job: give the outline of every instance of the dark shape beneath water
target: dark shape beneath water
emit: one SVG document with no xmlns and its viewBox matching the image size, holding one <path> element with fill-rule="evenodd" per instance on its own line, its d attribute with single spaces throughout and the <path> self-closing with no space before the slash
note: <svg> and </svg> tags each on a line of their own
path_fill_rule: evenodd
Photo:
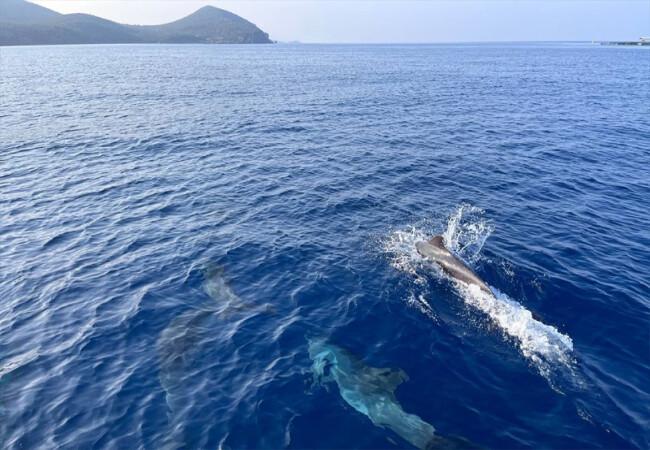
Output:
<svg viewBox="0 0 650 450">
<path fill-rule="evenodd" d="M 335 382 L 343 399 L 356 410 L 369 418 L 374 425 L 391 430 L 418 449 L 433 448 L 453 448 L 459 446 L 468 447 L 468 443 L 451 441 L 437 436 L 433 427 L 416 415 L 405 412 L 394 393 L 397 387 L 409 378 L 402 369 L 377 368 L 366 365 L 357 357 L 346 349 L 321 339 L 308 339 L 310 357 L 313 363 L 314 384 Z"/>
</svg>

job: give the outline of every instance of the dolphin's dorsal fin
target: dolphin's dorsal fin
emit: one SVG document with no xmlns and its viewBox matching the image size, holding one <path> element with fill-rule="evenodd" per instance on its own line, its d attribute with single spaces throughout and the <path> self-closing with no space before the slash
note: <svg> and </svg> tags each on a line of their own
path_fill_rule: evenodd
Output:
<svg viewBox="0 0 650 450">
<path fill-rule="evenodd" d="M 376 378 L 382 380 L 382 383 L 381 383 L 386 390 L 392 393 L 398 386 L 409 379 L 408 375 L 404 371 L 400 369 L 382 368 L 381 369 L 371 368 Z"/>
<path fill-rule="evenodd" d="M 403 370 L 399 369 L 393 369 L 388 377 L 390 389 L 394 390 L 398 386 L 404 382 L 409 380 L 408 376 Z"/>
<path fill-rule="evenodd" d="M 208 261 L 204 266 L 204 278 L 209 279 L 215 277 L 219 277 L 224 275 L 225 270 L 224 266 L 216 263 L 212 261 Z"/>
<path fill-rule="evenodd" d="M 443 238 L 441 235 L 437 235 L 427 242 L 430 244 L 438 248 L 440 248 L 444 249 L 445 247 L 443 242 Z"/>
</svg>

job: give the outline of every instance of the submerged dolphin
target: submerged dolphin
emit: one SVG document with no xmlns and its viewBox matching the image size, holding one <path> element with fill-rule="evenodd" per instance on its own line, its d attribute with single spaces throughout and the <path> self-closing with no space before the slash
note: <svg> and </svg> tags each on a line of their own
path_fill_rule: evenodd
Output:
<svg viewBox="0 0 650 450">
<path fill-rule="evenodd" d="M 434 434 L 434 428 L 416 415 L 405 412 L 393 392 L 402 383 L 408 380 L 408 376 L 400 369 L 377 368 L 368 366 L 347 350 L 323 340 L 308 340 L 310 357 L 313 363 L 311 368 L 314 375 L 314 381 L 323 383 L 334 381 L 338 386 L 341 395 L 346 402 L 356 410 L 368 417 L 375 426 L 388 428 L 418 449 L 430 448 L 453 447 L 453 443 Z"/>
<path fill-rule="evenodd" d="M 242 300 L 233 290 L 225 275 L 223 267 L 209 262 L 204 271 L 204 278 L 201 285 L 206 294 L 214 301 L 196 306 L 175 317 L 161 333 L 157 345 L 160 358 L 161 374 L 161 380 L 182 373 L 194 360 L 202 346 L 214 339 L 213 333 L 209 328 L 219 326 L 214 322 L 228 320 L 244 313 L 254 314 L 259 312 L 274 313 L 271 304 L 259 304 Z M 163 388 L 168 383 L 163 383 Z"/>
<path fill-rule="evenodd" d="M 243 300 L 235 294 L 228 280 L 225 275 L 224 267 L 210 262 L 206 267 L 204 273 L 204 280 L 201 286 L 208 296 L 217 302 L 213 305 L 219 309 L 219 316 L 222 320 L 229 319 L 233 316 L 242 313 L 253 312 L 257 310 L 261 310 L 267 313 L 276 313 L 271 304 L 260 304 Z"/>
<path fill-rule="evenodd" d="M 461 260 L 452 253 L 444 246 L 442 236 L 438 235 L 428 241 L 421 241 L 416 243 L 416 248 L 419 254 L 428 259 L 438 264 L 445 273 L 458 280 L 464 283 L 477 285 L 481 290 L 491 295 L 494 295 L 488 285 L 477 275 Z"/>
<path fill-rule="evenodd" d="M 210 350 L 216 343 L 217 330 L 225 328 L 225 322 L 257 313 L 273 313 L 271 304 L 259 304 L 241 299 L 235 292 L 227 278 L 223 267 L 209 262 L 203 271 L 203 281 L 201 286 L 211 301 L 200 303 L 175 317 L 161 333 L 157 343 L 157 348 L 159 359 L 159 380 L 164 392 L 169 411 L 168 417 L 171 431 L 167 439 L 170 447 L 174 448 L 187 446 L 185 432 L 188 414 L 191 414 L 197 392 L 196 387 L 187 381 L 205 367 L 201 365 L 200 357 Z"/>
</svg>

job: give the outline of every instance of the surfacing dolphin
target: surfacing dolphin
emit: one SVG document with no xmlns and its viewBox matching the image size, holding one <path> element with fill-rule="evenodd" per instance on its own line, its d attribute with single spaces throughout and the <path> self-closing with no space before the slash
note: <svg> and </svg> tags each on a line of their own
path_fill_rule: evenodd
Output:
<svg viewBox="0 0 650 450">
<path fill-rule="evenodd" d="M 466 264 L 447 249 L 444 245 L 442 236 L 438 235 L 428 241 L 421 241 L 416 243 L 416 248 L 419 254 L 428 259 L 438 264 L 445 273 L 458 280 L 464 283 L 477 285 L 481 290 L 491 295 L 494 295 L 492 291 L 487 284 L 470 269 Z"/>
<path fill-rule="evenodd" d="M 314 384 L 335 381 L 344 400 L 352 407 L 369 418 L 375 426 L 388 428 L 418 449 L 422 449 L 455 447 L 456 443 L 436 436 L 434 428 L 416 415 L 405 412 L 394 394 L 395 389 L 409 377 L 400 369 L 378 368 L 367 366 L 357 357 L 345 349 L 321 339 L 308 339 L 310 357 L 312 361 L 311 369 L 314 375 Z"/>
<path fill-rule="evenodd" d="M 428 241 L 421 241 L 416 243 L 416 248 L 419 254 L 431 261 L 435 262 L 440 266 L 442 270 L 453 278 L 469 285 L 473 284 L 478 286 L 484 292 L 495 298 L 495 294 L 486 283 L 461 260 L 448 250 L 444 245 L 442 236 L 438 235 Z M 532 318 L 539 322 L 544 322 L 541 316 L 531 311 Z"/>
</svg>

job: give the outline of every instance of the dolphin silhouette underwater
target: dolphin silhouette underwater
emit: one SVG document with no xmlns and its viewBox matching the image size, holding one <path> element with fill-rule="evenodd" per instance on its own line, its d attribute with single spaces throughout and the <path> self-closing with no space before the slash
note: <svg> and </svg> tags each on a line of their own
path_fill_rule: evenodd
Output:
<svg viewBox="0 0 650 450">
<path fill-rule="evenodd" d="M 161 371 L 160 377 L 165 390 L 169 380 L 185 370 L 194 360 L 201 349 L 212 342 L 214 337 L 211 327 L 220 326 L 215 321 L 227 321 L 236 317 L 261 313 L 270 314 L 276 313 L 269 303 L 261 304 L 242 300 L 234 291 L 226 276 L 224 267 L 213 263 L 208 263 L 203 271 L 204 278 L 201 286 L 212 302 L 200 304 L 175 317 L 162 332 L 157 342 Z"/>
<path fill-rule="evenodd" d="M 405 412 L 393 392 L 399 385 L 408 380 L 407 374 L 400 369 L 379 368 L 368 366 L 347 350 L 322 339 L 308 339 L 309 347 L 308 351 L 312 364 L 311 369 L 314 375 L 314 385 L 335 381 L 344 400 L 357 411 L 368 417 L 375 426 L 388 428 L 415 447 L 421 449 L 467 447 L 467 442 L 458 442 L 437 436 L 434 427 L 422 420 L 419 416 Z"/>
<path fill-rule="evenodd" d="M 275 311 L 269 303 L 261 304 L 244 300 L 237 295 L 225 273 L 223 266 L 208 262 L 203 269 L 203 280 L 200 286 L 211 301 L 203 301 L 173 318 L 161 333 L 156 344 L 159 361 L 159 382 L 165 393 L 165 399 L 169 408 L 168 417 L 171 432 L 167 438 L 169 448 L 187 447 L 185 432 L 185 426 L 188 416 L 191 412 L 197 393 L 194 387 L 188 381 L 200 371 L 205 369 L 205 365 L 200 360 L 216 343 L 216 330 L 225 328 L 228 322 L 256 314 L 273 314 Z"/>
</svg>

